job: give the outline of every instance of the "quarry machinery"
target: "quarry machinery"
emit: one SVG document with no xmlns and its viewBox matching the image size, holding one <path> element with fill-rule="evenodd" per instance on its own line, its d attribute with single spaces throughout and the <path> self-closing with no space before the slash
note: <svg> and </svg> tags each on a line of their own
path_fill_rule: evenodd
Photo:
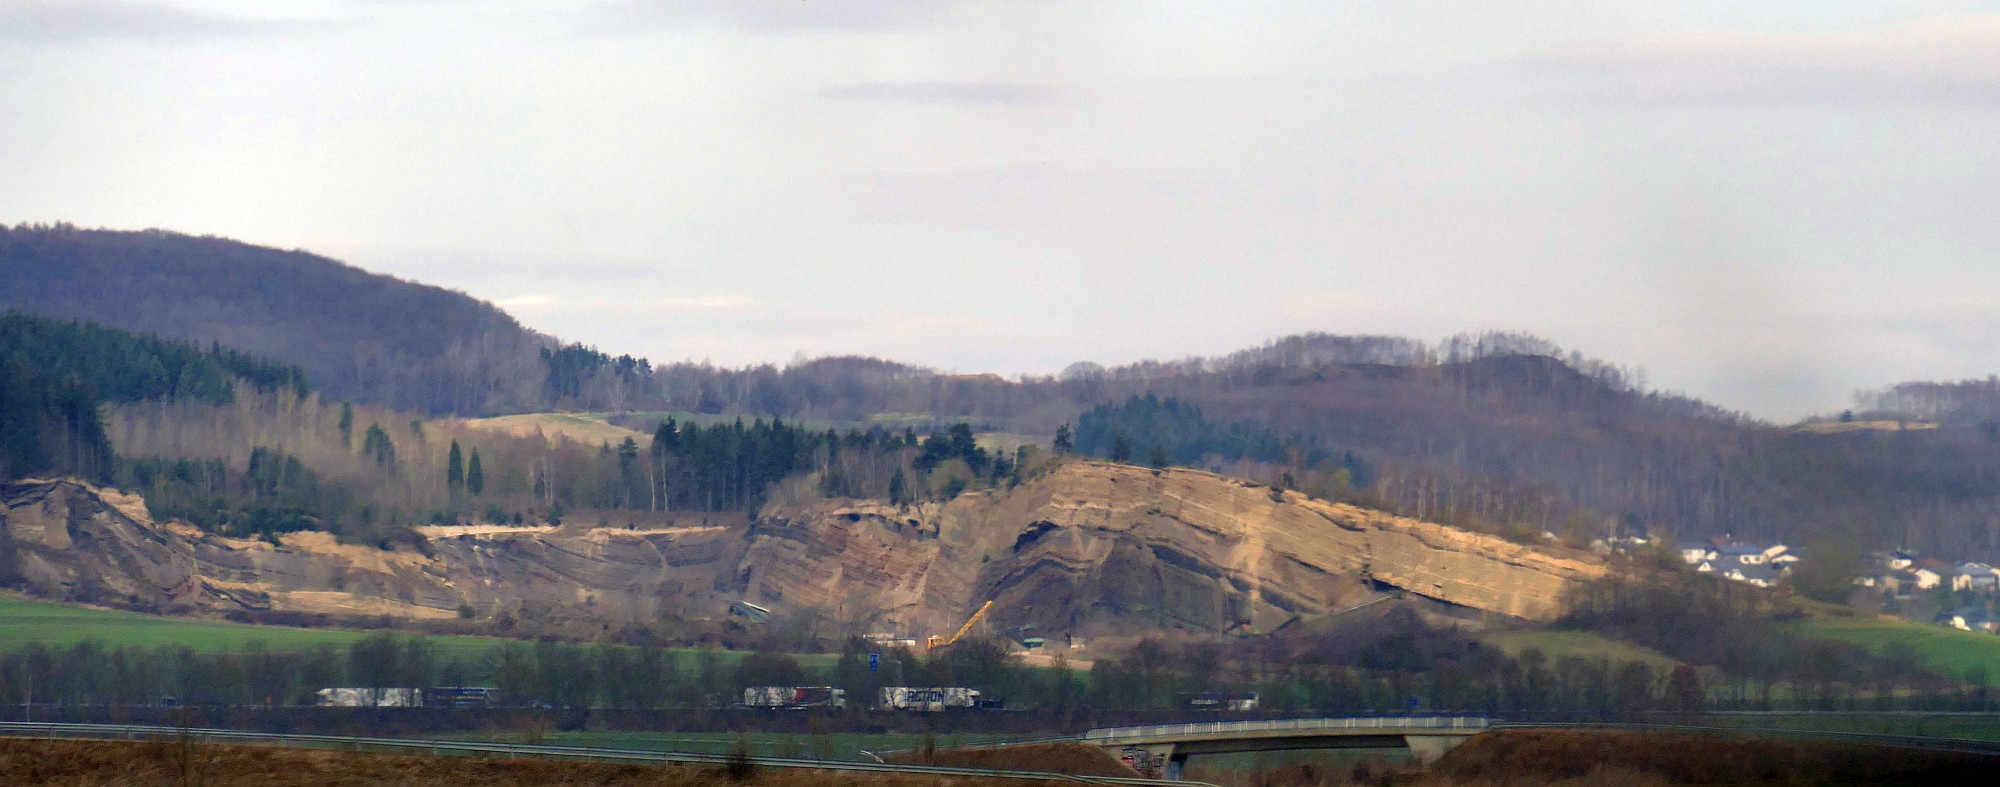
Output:
<svg viewBox="0 0 2000 787">
<path fill-rule="evenodd" d="M 969 632 L 972 628 L 988 611 L 995 604 L 994 600 L 988 600 L 949 638 L 934 635 L 927 638 L 927 649 L 936 649 L 949 646 L 955 643 Z"/>
</svg>

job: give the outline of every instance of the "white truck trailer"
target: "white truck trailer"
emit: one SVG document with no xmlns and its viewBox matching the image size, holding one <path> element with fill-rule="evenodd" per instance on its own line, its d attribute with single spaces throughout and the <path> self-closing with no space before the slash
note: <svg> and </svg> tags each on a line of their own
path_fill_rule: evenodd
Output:
<svg viewBox="0 0 2000 787">
<path fill-rule="evenodd" d="M 978 705 L 981 694 L 978 690 L 962 687 L 883 687 L 880 691 L 878 707 L 884 709 L 936 712 L 951 708 L 970 708 Z"/>
<path fill-rule="evenodd" d="M 422 690 L 415 688 L 361 688 L 335 687 L 319 689 L 315 693 L 318 705 L 324 707 L 417 707 L 423 704 Z"/>
</svg>

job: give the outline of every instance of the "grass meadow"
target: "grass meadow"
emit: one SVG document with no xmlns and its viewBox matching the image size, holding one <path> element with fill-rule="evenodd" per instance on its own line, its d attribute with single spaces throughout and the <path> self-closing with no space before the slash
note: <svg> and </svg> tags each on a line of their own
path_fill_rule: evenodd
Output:
<svg viewBox="0 0 2000 787">
<path fill-rule="evenodd" d="M 136 612 L 72 606 L 11 595 L 0 595 L 0 650 L 40 643 L 54 649 L 88 641 L 111 647 L 185 647 L 200 653 L 239 651 L 254 641 L 272 652 L 304 652 L 326 645 L 340 649 L 380 631 L 287 627 L 161 616 Z M 481 662 L 514 639 L 449 635 L 419 635 L 397 632 L 398 636 L 425 636 L 442 658 Z M 807 669 L 829 670 L 837 658 L 822 654 L 802 654 L 794 657 Z M 693 668 L 695 649 L 673 649 L 681 668 Z M 732 663 L 747 654 L 739 651 L 717 651 L 724 663 Z"/>
</svg>

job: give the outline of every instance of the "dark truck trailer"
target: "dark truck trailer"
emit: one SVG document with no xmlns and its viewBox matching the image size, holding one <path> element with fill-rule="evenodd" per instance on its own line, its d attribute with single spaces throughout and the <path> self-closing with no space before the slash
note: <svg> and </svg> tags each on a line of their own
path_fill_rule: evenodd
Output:
<svg viewBox="0 0 2000 787">
<path fill-rule="evenodd" d="M 845 707 L 845 691 L 834 687 L 822 686 L 796 687 L 788 686 L 745 687 L 742 704 L 746 707 L 768 708 Z"/>
</svg>

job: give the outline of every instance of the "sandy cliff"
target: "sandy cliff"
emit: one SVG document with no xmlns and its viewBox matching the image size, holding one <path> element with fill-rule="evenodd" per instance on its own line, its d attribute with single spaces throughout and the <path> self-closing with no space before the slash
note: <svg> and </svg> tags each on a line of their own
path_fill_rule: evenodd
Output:
<svg viewBox="0 0 2000 787">
<path fill-rule="evenodd" d="M 986 599 L 996 599 L 995 625 L 1002 629 L 1031 624 L 1042 634 L 1103 633 L 1169 628 L 1217 631 L 1240 625 L 1268 629 L 1296 615 L 1310 617 L 1359 602 L 1384 585 L 1471 608 L 1531 619 L 1552 618 L 1569 583 L 1602 575 L 1603 565 L 1587 554 L 1558 555 L 1486 536 L 1303 496 L 1199 471 L 1147 469 L 1093 462 L 1075 462 L 1013 491 L 967 494 L 947 504 L 897 509 L 877 503 L 826 502 L 794 510 L 769 510 L 753 527 L 739 570 L 747 594 L 764 602 L 841 610 L 874 609 L 915 630 L 941 630 Z"/>
<path fill-rule="evenodd" d="M 744 598 L 782 612 L 816 610 L 834 618 L 918 633 L 948 630 L 982 601 L 995 598 L 994 631 L 1032 624 L 1042 636 L 1271 627 L 1356 604 L 1391 586 L 1464 607 L 1537 620 L 1554 616 L 1565 586 L 1605 571 L 1591 556 L 1547 552 L 1488 537 L 1190 470 L 1163 471 L 1079 460 L 1015 489 L 966 494 L 950 502 L 900 508 L 873 501 L 829 501 L 767 510 L 755 522 L 697 516 L 669 527 L 427 528 L 428 549 L 392 551 L 336 543 L 327 533 L 289 533 L 277 544 L 204 535 L 189 526 L 153 521 L 140 498 L 67 480 L 26 481 L 0 488 L 13 577 L 43 596 L 174 612 L 246 610 L 429 618 L 455 617 L 463 605 L 482 615 L 538 607 L 604 620 L 654 620 L 664 611 L 691 618 L 720 616 L 730 599 Z"/>
</svg>

